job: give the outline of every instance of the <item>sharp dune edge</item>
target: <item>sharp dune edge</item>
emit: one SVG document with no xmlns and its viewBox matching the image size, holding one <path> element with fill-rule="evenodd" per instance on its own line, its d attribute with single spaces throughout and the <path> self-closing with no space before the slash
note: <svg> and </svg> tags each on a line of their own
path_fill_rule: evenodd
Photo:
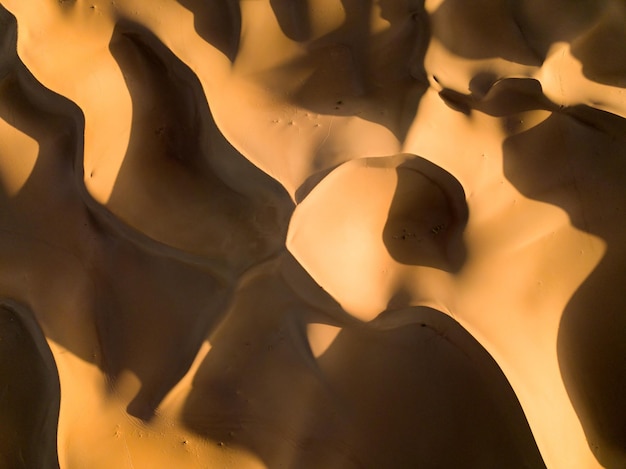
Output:
<svg viewBox="0 0 626 469">
<path fill-rule="evenodd" d="M 626 302 L 623 292 L 626 255 L 626 4 L 621 0 L 550 1 L 462 0 L 0 0 L 0 469 L 295 468 L 473 468 L 626 469 Z"/>
</svg>

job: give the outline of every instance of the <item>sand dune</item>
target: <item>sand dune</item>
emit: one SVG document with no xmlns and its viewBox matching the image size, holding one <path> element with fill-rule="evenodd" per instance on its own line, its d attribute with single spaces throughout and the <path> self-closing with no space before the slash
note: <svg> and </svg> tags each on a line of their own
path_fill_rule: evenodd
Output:
<svg viewBox="0 0 626 469">
<path fill-rule="evenodd" d="M 626 6 L 622 0 L 557 1 L 453 0 L 0 0 L 0 468 L 110 469 L 115 468 L 314 468 L 521 468 L 578 469 L 626 467 L 626 326 L 622 285 L 626 254 Z"/>
</svg>

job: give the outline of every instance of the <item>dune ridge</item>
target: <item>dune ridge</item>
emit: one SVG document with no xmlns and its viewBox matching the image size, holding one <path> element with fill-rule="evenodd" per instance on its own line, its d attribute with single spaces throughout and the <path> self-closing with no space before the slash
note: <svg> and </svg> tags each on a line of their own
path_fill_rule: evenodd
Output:
<svg viewBox="0 0 626 469">
<path fill-rule="evenodd" d="M 626 467 L 626 319 L 621 284 L 625 264 L 626 138 L 626 7 L 622 1 L 390 0 L 154 0 L 0 0 L 0 468 L 89 468 L 518 468 L 581 469 Z"/>
</svg>

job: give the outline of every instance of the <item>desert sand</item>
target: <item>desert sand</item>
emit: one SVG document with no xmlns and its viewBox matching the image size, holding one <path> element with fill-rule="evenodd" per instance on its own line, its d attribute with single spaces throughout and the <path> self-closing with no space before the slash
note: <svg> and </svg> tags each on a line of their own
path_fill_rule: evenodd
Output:
<svg viewBox="0 0 626 469">
<path fill-rule="evenodd" d="M 621 0 L 0 0 L 0 468 L 13 469 L 349 469 L 529 469 L 626 469 L 626 151 L 626 3 Z"/>
</svg>

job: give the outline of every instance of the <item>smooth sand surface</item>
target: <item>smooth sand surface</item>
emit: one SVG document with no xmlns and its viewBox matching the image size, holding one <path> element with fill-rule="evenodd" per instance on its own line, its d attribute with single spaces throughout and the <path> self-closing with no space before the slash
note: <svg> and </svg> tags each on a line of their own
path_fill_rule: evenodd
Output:
<svg viewBox="0 0 626 469">
<path fill-rule="evenodd" d="M 565 469 L 626 468 L 626 323 L 623 281 L 626 257 L 626 5 L 622 0 L 377 0 L 0 0 L 0 469 L 159 469 L 536 468 Z"/>
</svg>

